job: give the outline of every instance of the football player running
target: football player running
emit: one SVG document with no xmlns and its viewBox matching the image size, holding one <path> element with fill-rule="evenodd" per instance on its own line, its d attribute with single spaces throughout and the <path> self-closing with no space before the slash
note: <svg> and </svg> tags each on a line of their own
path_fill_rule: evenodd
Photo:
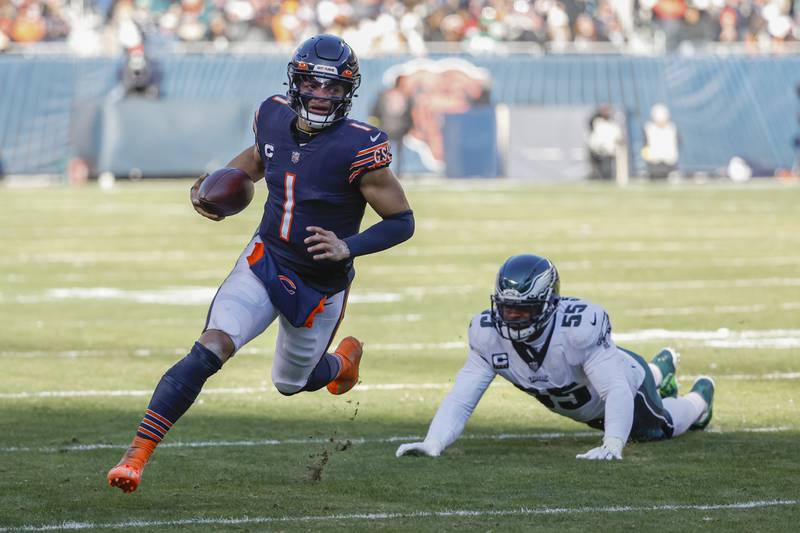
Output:
<svg viewBox="0 0 800 533">
<path fill-rule="evenodd" d="M 675 370 L 679 354 L 666 347 L 649 364 L 639 355 L 615 345 L 608 315 L 602 307 L 582 299 L 561 296 L 557 269 L 548 259 L 534 255 L 518 255 L 508 259 L 499 270 L 490 309 L 474 316 L 469 327 L 469 352 L 466 363 L 457 376 L 452 390 L 441 403 L 423 442 L 404 444 L 397 449 L 396 456 L 411 455 L 437 456 L 460 436 L 470 416 L 495 376 L 499 374 L 521 390 L 533 396 L 550 410 L 603 431 L 602 444 L 578 456 L 579 460 L 620 460 L 626 441 L 651 441 L 676 437 L 691 429 L 704 429 L 711 420 L 714 383 L 709 377 L 698 377 L 688 394 L 678 398 Z"/>
<path fill-rule="evenodd" d="M 271 376 L 278 392 L 288 395 L 325 388 L 333 395 L 344 394 L 357 383 L 363 344 L 353 337 L 344 338 L 333 353 L 327 352 L 344 314 L 349 288 L 354 276 L 353 258 L 385 250 L 410 238 L 414 231 L 414 218 L 404 192 L 389 167 L 392 158 L 386 133 L 347 116 L 360 81 L 359 64 L 354 52 L 340 37 L 320 34 L 300 44 L 287 68 L 289 87 L 286 95 L 273 95 L 261 103 L 254 120 L 255 142 L 226 165 L 244 170 L 255 183 L 265 177 L 268 193 L 261 224 L 211 302 L 205 327 L 188 355 L 167 371 L 158 384 L 130 447 L 107 476 L 110 485 L 131 493 L 139 485 L 144 467 L 157 444 L 193 403 L 207 379 L 245 345 L 278 319 L 279 327 Z M 198 189 L 206 175 L 199 177 L 191 190 L 191 202 L 200 214 L 215 221 L 223 219 L 199 206 Z M 367 203 L 383 220 L 359 233 Z"/>
</svg>

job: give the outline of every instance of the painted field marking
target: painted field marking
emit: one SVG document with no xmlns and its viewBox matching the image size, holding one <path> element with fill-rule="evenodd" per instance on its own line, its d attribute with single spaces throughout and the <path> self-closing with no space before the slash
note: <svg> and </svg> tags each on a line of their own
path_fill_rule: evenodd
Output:
<svg viewBox="0 0 800 533">
<path fill-rule="evenodd" d="M 23 252 L 0 257 L 0 265 L 16 267 L 27 264 L 62 264 L 78 266 L 121 263 L 138 265 L 196 261 L 206 264 L 213 264 L 221 259 L 218 252 L 200 252 L 184 250 L 160 251 L 141 250 L 135 251 L 75 251 Z M 606 252 L 645 253 L 730 252 L 732 248 L 731 240 L 740 245 L 742 235 L 733 232 L 728 236 L 713 234 L 694 241 L 668 240 L 673 234 L 657 235 L 651 233 L 652 240 L 643 240 L 634 235 L 624 241 L 593 238 L 593 233 L 587 232 L 582 235 L 590 240 L 565 243 L 559 242 L 548 247 L 551 256 L 569 253 Z M 434 246 L 403 246 L 392 252 L 395 256 L 414 257 L 464 257 L 464 243 Z M 469 246 L 472 255 L 505 254 L 510 246 L 506 243 L 479 243 L 471 242 Z M 483 231 L 507 231 L 509 221 L 502 220 L 492 221 L 482 220 L 479 227 Z M 467 223 L 467 221 L 448 221 L 445 227 Z M 758 239 L 761 235 L 755 234 L 752 239 Z M 553 224 L 553 230 L 562 229 Z M 55 239 L 38 239 L 47 242 Z M 234 248 L 236 254 L 242 248 Z M 427 227 L 434 227 L 429 221 Z M 790 243 L 792 239 L 783 238 Z"/>
<path fill-rule="evenodd" d="M 205 448 L 228 447 L 255 447 L 310 444 L 316 445 L 330 443 L 331 438 L 310 438 L 280 439 L 265 439 L 222 441 L 186 441 L 166 442 L 160 443 L 159 448 Z M 482 435 L 462 435 L 459 440 L 486 440 L 490 441 L 513 440 L 546 440 L 573 437 L 595 436 L 601 434 L 597 432 L 548 432 L 546 433 L 514 434 Z M 127 449 L 128 444 L 76 444 L 59 447 L 12 447 L 0 448 L 1 453 L 24 452 L 53 453 L 102 450 L 107 449 Z M 366 438 L 358 437 L 335 439 L 336 441 L 347 442 L 354 444 L 377 444 L 411 442 L 424 439 L 424 436 L 390 436 L 386 437 Z"/>
<path fill-rule="evenodd" d="M 129 290 L 112 287 L 60 287 L 38 292 L 9 295 L 0 294 L 0 301 L 12 303 L 31 304 L 49 303 L 66 300 L 116 300 L 151 305 L 209 305 L 218 287 L 200 286 L 180 286 L 148 290 Z M 571 290 L 577 293 L 601 291 L 662 291 L 769 287 L 800 286 L 800 278 L 773 277 L 767 278 L 706 280 L 624 281 L 608 281 L 599 285 L 594 282 L 579 282 L 571 284 Z M 490 292 L 489 285 L 471 284 L 472 285 L 424 286 L 415 286 L 405 287 L 395 292 L 354 290 L 349 297 L 348 303 L 357 304 L 392 303 L 404 300 L 408 296 L 418 298 L 441 294 L 463 294 L 471 292 Z"/>
<path fill-rule="evenodd" d="M 624 310 L 624 314 L 630 316 L 683 316 L 717 314 L 740 314 L 762 312 L 771 309 L 779 308 L 783 310 L 800 310 L 800 302 L 792 301 L 794 302 L 784 302 L 777 304 L 770 304 L 730 305 L 706 306 L 666 307 L 631 309 Z"/>
<path fill-rule="evenodd" d="M 28 525 L 0 528 L 0 533 L 39 531 L 143 528 L 201 525 L 284 524 L 335 521 L 392 521 L 400 519 L 429 518 L 491 517 L 514 516 L 587 514 L 596 513 L 611 514 L 656 512 L 693 511 L 745 510 L 761 508 L 798 506 L 798 500 L 763 500 L 726 503 L 682 504 L 657 504 L 633 506 L 623 505 L 584 507 L 541 507 L 529 508 L 525 507 L 505 510 L 484 510 L 462 509 L 438 511 L 419 511 L 399 513 L 359 513 L 324 515 L 265 517 L 218 518 L 202 517 L 167 520 L 133 520 L 101 523 L 68 521 L 42 525 Z"/>
<path fill-rule="evenodd" d="M 217 291 L 217 287 L 193 286 L 184 286 L 150 290 L 129 290 L 110 287 L 65 287 L 48 289 L 42 292 L 22 294 L 6 299 L 19 303 L 30 304 L 49 303 L 67 300 L 71 301 L 78 300 L 114 300 L 153 305 L 200 305 L 207 306 L 212 300 Z M 375 291 L 359 291 L 349 295 L 348 304 L 382 303 L 390 303 L 399 301 L 403 299 L 403 295 L 398 293 Z"/>
<path fill-rule="evenodd" d="M 152 390 L 136 390 L 112 389 L 110 390 L 70 390 L 28 391 L 0 393 L 0 399 L 17 400 L 36 398 L 40 399 L 49 398 L 79 398 L 102 397 L 148 397 L 152 394 Z M 448 389 L 453 386 L 451 381 L 446 383 L 405 383 L 383 384 L 360 384 L 352 391 L 355 393 L 385 391 L 433 390 Z M 714 380 L 749 381 L 791 381 L 800 379 L 800 372 L 770 372 L 761 374 L 713 374 Z M 232 387 L 206 388 L 201 392 L 205 395 L 249 395 L 262 393 L 273 394 L 277 392 L 274 388 L 265 386 L 259 387 Z M 701 375 L 684 375 L 677 378 L 682 382 L 690 382 Z M 510 384 L 503 381 L 492 382 L 491 387 L 510 387 Z"/>
<path fill-rule="evenodd" d="M 332 442 L 331 437 L 321 438 L 306 438 L 280 439 L 252 439 L 244 440 L 186 441 L 164 442 L 159 445 L 159 449 L 170 448 L 184 449 L 190 448 L 258 447 L 313 444 L 318 445 Z M 552 440 L 570 438 L 599 437 L 603 434 L 598 430 L 595 431 L 556 432 L 522 433 L 487 435 L 474 435 L 468 434 L 460 436 L 459 440 L 488 441 L 521 440 Z M 114 444 L 98 443 L 96 444 L 74 444 L 62 446 L 30 447 L 8 447 L 0 448 L 0 453 L 57 453 L 90 451 L 111 449 L 126 450 L 130 444 Z M 411 442 L 424 440 L 424 436 L 415 435 L 411 436 L 366 437 L 336 438 L 334 442 L 349 442 L 353 444 L 377 444 Z M 778 433 L 797 430 L 791 426 L 744 428 L 728 430 L 710 429 L 706 432 L 725 434 L 742 432 L 747 433 Z"/>
<path fill-rule="evenodd" d="M 67 390 L 63 391 L 40 391 L 34 392 L 0 393 L 0 399 L 51 398 L 113 397 L 142 397 L 152 395 L 152 390 Z M 432 383 L 426 384 L 365 384 L 359 385 L 357 390 L 365 392 L 388 390 L 413 390 L 442 389 L 453 385 L 449 383 L 436 384 Z M 231 387 L 227 388 L 207 388 L 203 390 L 203 394 L 218 395 L 248 395 L 260 393 L 274 393 L 278 392 L 272 387 Z M 492 386 L 506 386 L 502 382 Z"/>
<path fill-rule="evenodd" d="M 612 337 L 617 343 L 662 341 L 669 342 L 680 341 L 689 346 L 704 346 L 722 349 L 766 348 L 771 349 L 795 349 L 800 347 L 800 329 L 745 330 L 739 331 L 722 328 L 715 330 L 683 330 L 649 329 L 626 332 L 615 332 Z M 171 348 L 156 350 L 147 348 L 131 349 L 108 348 L 85 350 L 81 349 L 52 351 L 48 350 L 0 350 L 0 358 L 40 358 L 47 357 L 64 358 L 122 356 L 149 357 L 155 355 L 184 355 L 188 348 Z M 468 344 L 463 341 L 443 342 L 393 343 L 368 343 L 364 346 L 369 350 L 388 351 L 466 350 Z M 274 350 L 255 346 L 248 346 L 239 351 L 240 355 L 272 355 Z M 419 315 L 407 315 L 414 320 L 418 320 Z M 399 318 L 406 315 L 394 315 L 393 318 Z"/>
</svg>

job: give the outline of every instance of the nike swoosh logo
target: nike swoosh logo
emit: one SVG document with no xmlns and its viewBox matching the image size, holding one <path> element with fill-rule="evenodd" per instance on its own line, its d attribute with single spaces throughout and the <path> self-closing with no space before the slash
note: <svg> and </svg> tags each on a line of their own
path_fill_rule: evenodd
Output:
<svg viewBox="0 0 800 533">
<path fill-rule="evenodd" d="M 596 313 L 593 317 L 593 319 L 591 323 L 591 325 L 596 325 Z"/>
<path fill-rule="evenodd" d="M 378 138 L 380 135 L 380 133 L 379 133 L 374 136 L 375 137 L 371 136 L 370 137 L 371 142 L 375 142 Z"/>
</svg>

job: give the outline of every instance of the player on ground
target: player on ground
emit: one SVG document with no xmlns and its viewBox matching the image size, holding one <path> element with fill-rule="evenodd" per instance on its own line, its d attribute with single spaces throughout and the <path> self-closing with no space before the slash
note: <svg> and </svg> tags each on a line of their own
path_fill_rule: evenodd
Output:
<svg viewBox="0 0 800 533">
<path fill-rule="evenodd" d="M 414 231 L 414 217 L 400 184 L 388 168 L 392 158 L 386 133 L 373 127 L 346 117 L 360 82 L 359 65 L 353 50 L 341 39 L 331 35 L 318 35 L 300 44 L 288 66 L 289 88 L 286 96 L 271 96 L 260 105 L 254 121 L 255 145 L 244 150 L 227 165 L 247 172 L 255 182 L 264 177 L 269 191 L 261 224 L 212 300 L 205 328 L 187 356 L 167 371 L 157 386 L 131 446 L 107 477 L 110 485 L 131 493 L 139 485 L 143 468 L 158 443 L 195 400 L 206 380 L 240 349 L 278 318 L 279 328 L 272 371 L 273 384 L 284 396 L 326 387 L 331 394 L 344 394 L 357 383 L 363 344 L 351 336 L 342 340 L 333 354 L 327 351 L 344 314 L 355 257 L 384 250 L 409 239 Z M 191 200 L 197 212 L 211 220 L 222 220 L 198 206 L 198 189 L 205 176 L 201 176 L 191 189 Z M 367 203 L 383 220 L 358 233 Z"/>
<path fill-rule="evenodd" d="M 560 296 L 558 271 L 548 259 L 534 255 L 518 255 L 508 259 L 498 272 L 495 291 L 491 298 L 491 309 L 476 315 L 469 326 L 469 351 L 467 362 L 457 376 L 452 390 L 443 401 L 433 419 L 424 442 L 402 444 L 395 455 L 420 455 L 437 456 L 460 436 L 470 416 L 495 376 L 499 374 L 521 390 L 533 396 L 552 411 L 604 431 L 602 445 L 576 457 L 580 459 L 601 460 L 622 459 L 622 449 L 627 441 L 650 441 L 676 437 L 691 429 L 704 429 L 711 420 L 714 384 L 710 378 L 700 377 L 694 383 L 690 393 L 678 398 L 675 372 L 678 356 L 674 350 L 664 348 L 649 365 L 637 354 L 616 346 L 612 340 L 610 319 L 602 307 L 581 299 Z"/>
</svg>

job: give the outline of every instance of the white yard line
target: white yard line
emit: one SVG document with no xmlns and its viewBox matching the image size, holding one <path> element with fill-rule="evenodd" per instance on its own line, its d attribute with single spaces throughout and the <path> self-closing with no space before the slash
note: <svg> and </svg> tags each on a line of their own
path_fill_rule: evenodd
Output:
<svg viewBox="0 0 800 533">
<path fill-rule="evenodd" d="M 197 286 L 184 286 L 150 290 L 128 290 L 110 287 L 65 287 L 49 289 L 41 292 L 22 294 L 12 297 L 1 297 L 0 301 L 12 301 L 16 303 L 31 304 L 47 303 L 61 301 L 90 300 L 94 301 L 103 300 L 112 300 L 154 305 L 209 305 L 217 291 L 217 287 Z M 388 303 L 400 301 L 405 298 L 401 293 L 359 291 L 349 295 L 348 304 L 380 303 Z"/>
<path fill-rule="evenodd" d="M 624 315 L 638 317 L 711 315 L 730 314 L 750 314 L 775 309 L 790 311 L 800 310 L 800 301 L 790 301 L 779 303 L 755 303 L 744 305 L 695 306 L 674 307 L 628 308 L 621 311 Z M 123 324 L 131 324 L 139 326 L 152 326 L 156 327 L 175 326 L 197 327 L 197 319 L 183 318 L 143 319 L 137 318 L 93 319 L 65 319 L 60 317 L 49 320 L 38 320 L 36 324 L 41 327 L 78 328 L 117 327 Z M 425 320 L 426 315 L 422 313 L 396 314 L 377 314 L 364 310 L 350 311 L 348 317 L 359 319 L 368 317 L 370 321 L 387 322 L 417 322 Z M 467 312 L 463 314 L 465 322 L 471 317 L 471 313 Z M 360 303 L 367 303 L 366 298 L 362 298 Z"/>
<path fill-rule="evenodd" d="M 99 264 L 151 264 L 185 262 L 193 261 L 211 265 L 220 260 L 219 252 L 200 252 L 184 250 L 109 251 L 80 251 L 21 252 L 0 258 L 0 266 L 18 267 L 28 264 L 62 264 L 80 266 Z M 643 240 L 640 235 L 633 234 L 626 240 L 608 240 L 592 237 L 591 229 L 582 234 L 590 240 L 553 244 L 548 247 L 551 255 L 597 252 L 644 253 L 649 255 L 660 252 L 736 252 L 735 246 L 742 237 L 738 234 L 727 236 L 715 234 L 693 240 L 668 240 L 672 235 L 648 235 L 655 240 Z M 466 244 L 456 243 L 447 245 L 431 246 L 402 246 L 392 252 L 395 256 L 416 257 L 442 257 L 453 256 L 462 259 Z M 509 244 L 499 243 L 469 243 L 468 247 L 473 256 L 481 254 L 506 254 Z M 484 221 L 480 223 L 480 231 L 491 231 L 493 225 L 497 233 L 508 229 L 508 221 Z M 443 226 L 452 227 L 456 224 L 469 224 L 466 220 L 448 222 Z M 435 223 L 427 222 L 427 227 L 433 227 Z M 752 238 L 758 240 L 758 234 Z M 236 258 L 235 251 L 231 258 Z"/>
<path fill-rule="evenodd" d="M 0 393 L 0 399 L 13 400 L 57 398 L 125 397 L 148 397 L 152 394 L 153 390 L 135 390 L 114 389 L 110 390 L 67 390 L 27 391 Z M 386 391 L 435 390 L 448 389 L 452 386 L 451 381 L 444 383 L 400 383 L 378 384 L 360 384 L 352 391 L 356 393 Z M 771 372 L 759 374 L 713 374 L 714 380 L 747 381 L 792 381 L 800 379 L 800 372 Z M 203 395 L 250 395 L 262 393 L 272 394 L 276 392 L 273 387 L 239 387 L 203 388 Z M 701 375 L 683 375 L 678 378 L 680 382 L 691 382 Z M 510 385 L 503 381 L 496 381 L 490 386 L 495 387 L 505 387 Z"/>
<path fill-rule="evenodd" d="M 641 291 L 652 290 L 683 290 L 741 288 L 774 287 L 787 286 L 800 286 L 800 278 L 775 277 L 775 278 L 726 279 L 716 280 L 674 280 L 652 281 L 614 282 L 603 283 L 591 282 L 570 284 L 570 291 L 579 294 L 584 292 L 601 290 L 605 292 L 616 292 L 622 290 L 637 290 Z"/>
<path fill-rule="evenodd" d="M 743 381 L 765 381 L 786 380 L 790 381 L 800 379 L 800 372 L 771 372 L 760 374 L 713 374 L 714 380 Z M 708 374 L 699 374 L 697 375 L 683 375 L 676 378 L 682 382 L 691 382 L 698 378 Z"/>
<path fill-rule="evenodd" d="M 794 349 L 800 347 L 800 329 L 746 330 L 739 331 L 722 328 L 715 330 L 678 330 L 656 329 L 636 330 L 628 332 L 614 332 L 613 339 L 620 344 L 632 342 L 651 342 L 662 341 L 669 344 L 679 341 L 686 346 L 703 346 L 724 349 L 758 348 L 785 349 Z M 179 356 L 186 353 L 187 348 L 170 348 L 155 350 L 146 348 L 136 349 L 122 349 L 109 347 L 108 349 L 74 350 L 0 350 L 0 358 L 48 358 L 109 357 L 147 357 L 157 355 Z M 444 342 L 394 343 L 366 343 L 364 348 L 374 351 L 419 351 L 466 350 L 467 344 L 463 341 Z M 238 352 L 243 355 L 273 355 L 273 349 L 249 346 Z M 394 320 L 406 316 L 413 320 L 422 319 L 417 315 L 391 315 Z"/>
<path fill-rule="evenodd" d="M 331 443 L 331 437 L 319 438 L 308 437 L 291 439 L 266 439 L 199 441 L 169 441 L 159 444 L 159 449 L 168 448 L 185 449 L 190 448 L 260 447 L 295 445 L 317 445 Z M 602 434 L 598 430 L 592 431 L 549 432 L 482 435 L 467 434 L 461 436 L 459 440 L 489 441 L 520 440 L 554 440 L 568 438 L 598 437 Z M 124 450 L 128 448 L 129 443 L 117 444 L 99 443 L 95 444 L 77 444 L 61 446 L 29 447 L 0 447 L 0 453 L 54 453 L 90 451 L 111 449 Z M 396 435 L 394 436 L 365 438 L 365 437 L 336 438 L 335 442 L 349 442 L 353 444 L 380 444 L 409 442 L 423 440 L 424 436 L 420 435 L 404 436 Z M 722 431 L 714 427 L 705 431 L 714 433 L 778 433 L 797 430 L 793 426 L 774 426 L 772 427 L 740 428 Z"/>
<path fill-rule="evenodd" d="M 467 517 L 472 518 L 491 517 L 549 515 L 610 514 L 648 513 L 653 512 L 745 510 L 774 507 L 790 507 L 799 505 L 799 500 L 780 499 L 782 500 L 762 500 L 725 503 L 683 504 L 659 504 L 628 506 L 545 507 L 483 510 L 465 509 L 452 509 L 440 511 L 418 511 L 395 513 L 380 513 L 382 512 L 299 516 L 226 518 L 197 517 L 169 520 L 134 520 L 101 523 L 69 521 L 42 525 L 28 525 L 0 528 L 0 533 L 36 531 L 148 528 L 205 525 L 285 524 L 316 522 L 365 521 L 391 521 L 424 518 L 456 518 Z"/>
<path fill-rule="evenodd" d="M 720 328 L 716 330 L 671 330 L 655 328 L 653 329 L 613 333 L 613 339 L 619 344 L 631 342 L 656 341 L 662 341 L 666 343 L 673 343 L 679 341 L 684 345 L 728 349 L 762 348 L 767 349 L 793 349 L 800 348 L 800 329 L 748 330 L 737 331 L 724 328 Z"/>
<path fill-rule="evenodd" d="M 397 275 L 403 276 L 439 274 L 446 275 L 462 274 L 473 275 L 477 272 L 490 275 L 485 279 L 490 279 L 500 265 L 496 262 L 462 263 L 448 263 L 403 265 L 395 264 L 382 264 L 368 266 L 370 276 Z M 685 260 L 678 258 L 643 258 L 641 259 L 604 259 L 563 260 L 558 262 L 559 271 L 565 272 L 606 269 L 616 271 L 627 269 L 662 269 L 685 265 Z M 711 268 L 790 266 L 796 265 L 799 260 L 797 256 L 781 256 L 769 257 L 760 256 L 756 257 L 735 257 L 705 258 L 702 265 Z M 111 281 L 154 282 L 161 280 L 171 281 L 175 279 L 175 274 L 170 272 L 147 272 L 137 276 L 132 275 L 130 271 L 117 271 L 102 272 L 102 279 L 107 283 Z M 96 273 L 66 271 L 53 273 L 48 279 L 52 282 L 71 282 L 85 284 L 97 281 L 98 277 Z M 182 280 L 202 280 L 208 282 L 221 281 L 224 270 L 198 270 L 179 274 Z M 18 272 L 13 272 L 0 277 L 10 283 L 35 280 L 36 276 Z M 60 258 L 56 262 L 69 262 L 66 255 Z M 103 259 L 90 259 L 86 262 L 93 263 Z M 131 259 L 130 254 L 125 254 L 122 259 Z M 0 265 L 5 263 L 0 259 Z M 19 263 L 11 262 L 14 266 Z"/>
<path fill-rule="evenodd" d="M 413 265 L 389 264 L 372 265 L 367 268 L 370 275 L 380 275 L 397 274 L 401 275 L 460 274 L 472 275 L 476 272 L 485 272 L 495 274 L 500 265 L 495 262 L 462 263 L 418 264 Z M 570 271 L 608 269 L 616 271 L 623 269 L 662 269 L 672 266 L 685 266 L 685 260 L 678 258 L 671 259 L 665 258 L 646 258 L 642 259 L 619 259 L 599 260 L 595 259 L 575 260 L 563 260 L 558 262 L 558 270 L 562 273 Z M 799 256 L 786 256 L 766 257 L 751 257 L 709 258 L 702 261 L 703 265 L 709 267 L 724 267 L 795 266 L 800 260 Z M 87 274 L 86 280 L 90 279 Z"/>
<path fill-rule="evenodd" d="M 298 439 L 266 439 L 223 441 L 191 441 L 163 442 L 158 448 L 205 448 L 228 447 L 257 447 L 308 444 L 316 445 L 330 443 L 330 438 L 309 438 Z M 594 432 L 556 432 L 517 434 L 479 435 L 464 435 L 459 438 L 463 440 L 493 441 L 512 440 L 547 440 L 574 437 L 596 436 L 601 433 Z M 28 452 L 51 453 L 90 451 L 108 449 L 127 449 L 128 444 L 82 444 L 57 447 L 12 447 L 0 448 L 0 453 Z M 370 438 L 356 437 L 335 439 L 341 442 L 349 442 L 353 444 L 371 444 L 398 443 L 422 440 L 425 436 L 395 436 Z"/>
<path fill-rule="evenodd" d="M 66 390 L 62 391 L 40 391 L 32 392 L 0 393 L 0 399 L 54 398 L 114 397 L 140 397 L 152 395 L 152 390 Z M 360 384 L 356 390 L 363 392 L 409 390 L 419 390 L 442 389 L 450 387 L 452 383 L 423 383 L 421 384 Z M 261 393 L 277 393 L 273 387 L 237 387 L 233 388 L 207 388 L 203 390 L 203 395 L 249 395 Z M 492 386 L 506 386 L 502 382 Z"/>
<path fill-rule="evenodd" d="M 738 314 L 755 313 L 778 308 L 782 310 L 800 310 L 800 302 L 795 301 L 775 304 L 764 304 L 760 303 L 747 305 L 694 306 L 678 307 L 665 307 L 630 309 L 625 309 L 624 314 L 630 316 L 684 316 L 699 315 L 722 314 Z"/>
<path fill-rule="evenodd" d="M 36 292 L 15 294 L 0 293 L 0 302 L 27 304 L 37 304 L 68 300 L 113 300 L 152 305 L 208 305 L 217 290 L 217 286 L 182 286 L 148 290 L 129 290 L 112 287 L 59 287 Z M 765 278 L 706 280 L 624 281 L 609 281 L 599 284 L 593 282 L 570 284 L 570 290 L 576 293 L 603 291 L 651 291 L 773 287 L 793 287 L 800 286 L 800 278 Z M 390 303 L 404 300 L 408 297 L 421 298 L 426 296 L 442 294 L 459 294 L 480 291 L 489 293 L 490 287 L 486 284 L 473 284 L 452 286 L 416 286 L 406 287 L 396 292 L 353 290 L 347 302 L 353 304 Z"/>
</svg>

